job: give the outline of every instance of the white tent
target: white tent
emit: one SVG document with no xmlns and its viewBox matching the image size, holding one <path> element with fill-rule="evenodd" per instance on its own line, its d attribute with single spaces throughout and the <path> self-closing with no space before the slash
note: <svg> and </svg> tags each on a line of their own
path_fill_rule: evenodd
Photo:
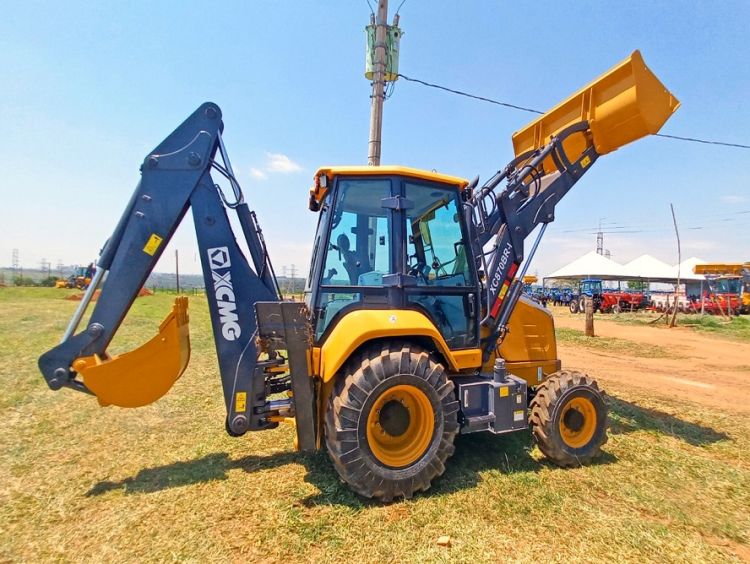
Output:
<svg viewBox="0 0 750 564">
<path fill-rule="evenodd" d="M 679 264 L 680 276 L 681 281 L 705 281 L 705 275 L 694 274 L 693 270 L 694 266 L 707 263 L 703 260 L 696 257 L 692 257 L 687 259 Z M 673 276 L 676 280 L 677 276 L 678 265 L 672 266 Z"/>
<path fill-rule="evenodd" d="M 648 254 L 645 254 L 625 264 L 624 269 L 635 279 L 643 279 L 655 282 L 674 282 L 676 278 L 675 267 L 672 266 Z"/>
<path fill-rule="evenodd" d="M 549 279 L 572 279 L 599 278 L 609 280 L 627 280 L 632 278 L 622 265 L 595 252 L 591 251 L 559 269 L 544 278 Z"/>
</svg>

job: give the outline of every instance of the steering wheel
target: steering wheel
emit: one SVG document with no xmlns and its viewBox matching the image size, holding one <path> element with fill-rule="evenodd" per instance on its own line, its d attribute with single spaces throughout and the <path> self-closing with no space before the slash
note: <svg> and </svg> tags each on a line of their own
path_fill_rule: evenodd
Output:
<svg viewBox="0 0 750 564">
<path fill-rule="evenodd" d="M 428 275 L 430 271 L 430 267 L 424 263 L 418 262 L 414 265 L 409 267 L 408 274 L 422 280 L 425 284 L 429 283 L 428 279 Z"/>
</svg>

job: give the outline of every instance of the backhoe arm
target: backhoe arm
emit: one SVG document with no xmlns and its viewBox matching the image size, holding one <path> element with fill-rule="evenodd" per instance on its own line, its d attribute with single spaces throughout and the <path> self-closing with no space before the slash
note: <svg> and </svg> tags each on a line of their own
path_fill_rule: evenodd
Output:
<svg viewBox="0 0 750 564">
<path fill-rule="evenodd" d="M 167 392 L 184 370 L 189 358 L 187 298 L 178 298 L 171 314 L 163 321 L 158 335 L 140 348 L 118 356 L 107 354 L 107 347 L 189 207 L 192 208 L 228 416 L 227 429 L 233 434 L 276 425 L 273 415 L 288 414 L 292 405 L 268 402 L 268 394 L 290 388 L 284 384 L 285 360 L 273 349 L 262 362 L 256 349 L 257 328 L 255 306 L 259 302 L 278 302 L 280 295 L 257 220 L 244 202 L 221 138 L 223 127 L 219 106 L 206 102 L 146 157 L 141 168 L 141 179 L 113 233 L 101 253 L 93 279 L 60 344 L 40 357 L 39 368 L 51 389 L 66 387 L 96 395 L 101 404 L 134 407 L 151 403 Z M 254 267 L 250 266 L 234 237 L 226 208 L 236 211 Z M 212 169 L 227 177 L 235 197 L 229 202 L 210 176 Z M 86 327 L 76 333 L 80 321 L 98 286 L 101 290 Z M 223 165 L 216 160 L 219 152 Z M 283 336 L 283 322 L 278 332 Z"/>
</svg>

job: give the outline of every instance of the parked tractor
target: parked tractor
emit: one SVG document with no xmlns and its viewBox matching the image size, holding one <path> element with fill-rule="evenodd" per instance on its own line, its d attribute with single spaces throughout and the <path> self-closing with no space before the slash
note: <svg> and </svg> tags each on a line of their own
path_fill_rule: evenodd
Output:
<svg viewBox="0 0 750 564">
<path fill-rule="evenodd" d="M 572 299 L 569 304 L 570 313 L 578 313 L 584 311 L 586 297 L 593 298 L 594 312 L 609 313 L 619 313 L 623 311 L 633 311 L 645 308 L 649 302 L 645 293 L 616 290 L 603 289 L 602 280 L 598 279 L 585 279 L 580 282 L 577 299 Z"/>
</svg>

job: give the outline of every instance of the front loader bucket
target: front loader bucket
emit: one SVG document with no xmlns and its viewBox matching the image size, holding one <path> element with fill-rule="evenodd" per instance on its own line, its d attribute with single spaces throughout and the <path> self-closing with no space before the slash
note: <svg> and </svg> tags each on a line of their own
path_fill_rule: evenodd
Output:
<svg viewBox="0 0 750 564">
<path fill-rule="evenodd" d="M 160 325 L 159 334 L 140 347 L 130 352 L 104 359 L 96 355 L 80 358 L 74 361 L 73 368 L 81 376 L 86 387 L 94 393 L 102 406 L 113 405 L 124 407 L 140 407 L 151 403 L 164 396 L 182 374 L 187 366 L 190 356 L 188 300 L 185 296 L 176 299 L 172 310 Z"/>
<path fill-rule="evenodd" d="M 640 52 L 636 50 L 625 60 L 514 134 L 512 139 L 516 156 L 541 147 L 548 143 L 551 136 L 571 125 L 588 120 L 595 150 L 601 155 L 611 152 L 626 144 L 650 134 L 655 134 L 680 105 L 678 100 L 673 96 L 645 64 Z M 586 149 L 588 142 L 583 133 L 570 136 L 563 145 L 571 163 Z"/>
</svg>

